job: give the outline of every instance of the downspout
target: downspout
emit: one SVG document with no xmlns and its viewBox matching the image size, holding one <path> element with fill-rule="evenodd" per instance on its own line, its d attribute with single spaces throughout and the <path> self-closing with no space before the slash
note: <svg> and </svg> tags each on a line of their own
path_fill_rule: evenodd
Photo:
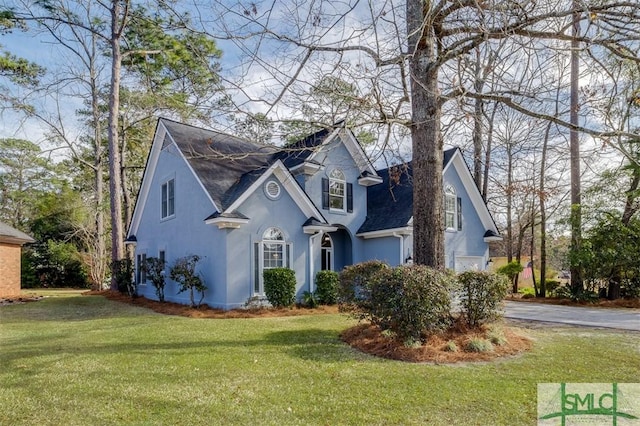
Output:
<svg viewBox="0 0 640 426">
<path fill-rule="evenodd" d="M 309 292 L 313 294 L 314 288 L 313 290 L 314 280 L 314 263 L 313 246 L 316 238 L 323 235 L 324 231 L 320 231 L 320 232 L 310 235 L 309 240 Z"/>
<path fill-rule="evenodd" d="M 400 248 L 399 253 L 400 253 L 399 260 L 399 265 L 403 265 L 404 263 L 404 235 L 401 234 L 394 231 L 393 236 L 399 238 L 400 242 L 399 247 Z"/>
</svg>

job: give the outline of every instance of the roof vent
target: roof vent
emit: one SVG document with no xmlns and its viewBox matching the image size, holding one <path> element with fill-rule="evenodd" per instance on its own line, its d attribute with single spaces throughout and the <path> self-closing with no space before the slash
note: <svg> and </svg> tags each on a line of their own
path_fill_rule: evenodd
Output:
<svg viewBox="0 0 640 426">
<path fill-rule="evenodd" d="M 274 200 L 278 198 L 280 194 L 280 186 L 276 181 L 272 180 L 269 180 L 265 185 L 265 192 L 267 196 L 271 199 L 275 199 Z"/>
</svg>

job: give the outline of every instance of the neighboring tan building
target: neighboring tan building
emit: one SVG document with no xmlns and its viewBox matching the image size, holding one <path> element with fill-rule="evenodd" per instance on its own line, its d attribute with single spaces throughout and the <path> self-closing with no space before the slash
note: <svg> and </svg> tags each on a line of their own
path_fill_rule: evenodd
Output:
<svg viewBox="0 0 640 426">
<path fill-rule="evenodd" d="M 23 244 L 34 242 L 33 238 L 22 232 L 13 228 L 0 221 L 0 297 L 19 296 L 21 291 L 21 248 Z"/>
</svg>

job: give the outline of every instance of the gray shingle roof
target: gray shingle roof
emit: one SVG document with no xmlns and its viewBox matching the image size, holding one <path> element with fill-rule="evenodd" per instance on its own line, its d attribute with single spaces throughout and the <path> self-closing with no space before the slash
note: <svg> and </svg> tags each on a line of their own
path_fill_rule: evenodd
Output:
<svg viewBox="0 0 640 426">
<path fill-rule="evenodd" d="M 32 237 L 0 221 L 0 241 L 3 240 L 14 241 L 19 244 L 26 243 L 34 242 L 35 241 Z"/>
<path fill-rule="evenodd" d="M 241 138 L 161 118 L 169 133 L 193 169 L 218 208 L 223 212 L 239 197 L 276 161 L 280 160 L 289 169 L 304 162 L 326 139 L 333 129 L 321 130 L 301 140 L 281 148 L 267 145 L 256 144 Z"/>
<path fill-rule="evenodd" d="M 250 184 L 254 180 L 273 163 L 276 152 L 274 147 L 256 144 L 233 136 L 172 121 L 165 119 L 161 119 L 170 134 L 206 189 L 218 208 L 224 211 Z"/>
<path fill-rule="evenodd" d="M 322 144 L 334 129 L 323 129 L 298 141 L 287 145 L 277 154 L 277 158 L 281 160 L 286 167 L 290 169 L 302 163 L 314 153 L 315 149 Z"/>
<path fill-rule="evenodd" d="M 357 233 L 361 233 L 406 227 L 413 214 L 413 195 L 412 172 L 412 164 L 409 162 L 381 170 L 376 171 L 384 181 L 380 184 L 367 187 L 367 217 Z M 444 151 L 443 168 L 448 164 L 457 148 Z"/>
</svg>

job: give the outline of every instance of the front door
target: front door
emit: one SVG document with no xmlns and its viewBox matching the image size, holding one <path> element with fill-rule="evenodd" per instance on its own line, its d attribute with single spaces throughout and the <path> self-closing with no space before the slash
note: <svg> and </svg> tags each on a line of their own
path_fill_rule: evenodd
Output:
<svg viewBox="0 0 640 426">
<path fill-rule="evenodd" d="M 322 238 L 321 245 L 321 270 L 333 270 L 333 243 L 331 238 L 328 234 L 324 234 Z"/>
</svg>

